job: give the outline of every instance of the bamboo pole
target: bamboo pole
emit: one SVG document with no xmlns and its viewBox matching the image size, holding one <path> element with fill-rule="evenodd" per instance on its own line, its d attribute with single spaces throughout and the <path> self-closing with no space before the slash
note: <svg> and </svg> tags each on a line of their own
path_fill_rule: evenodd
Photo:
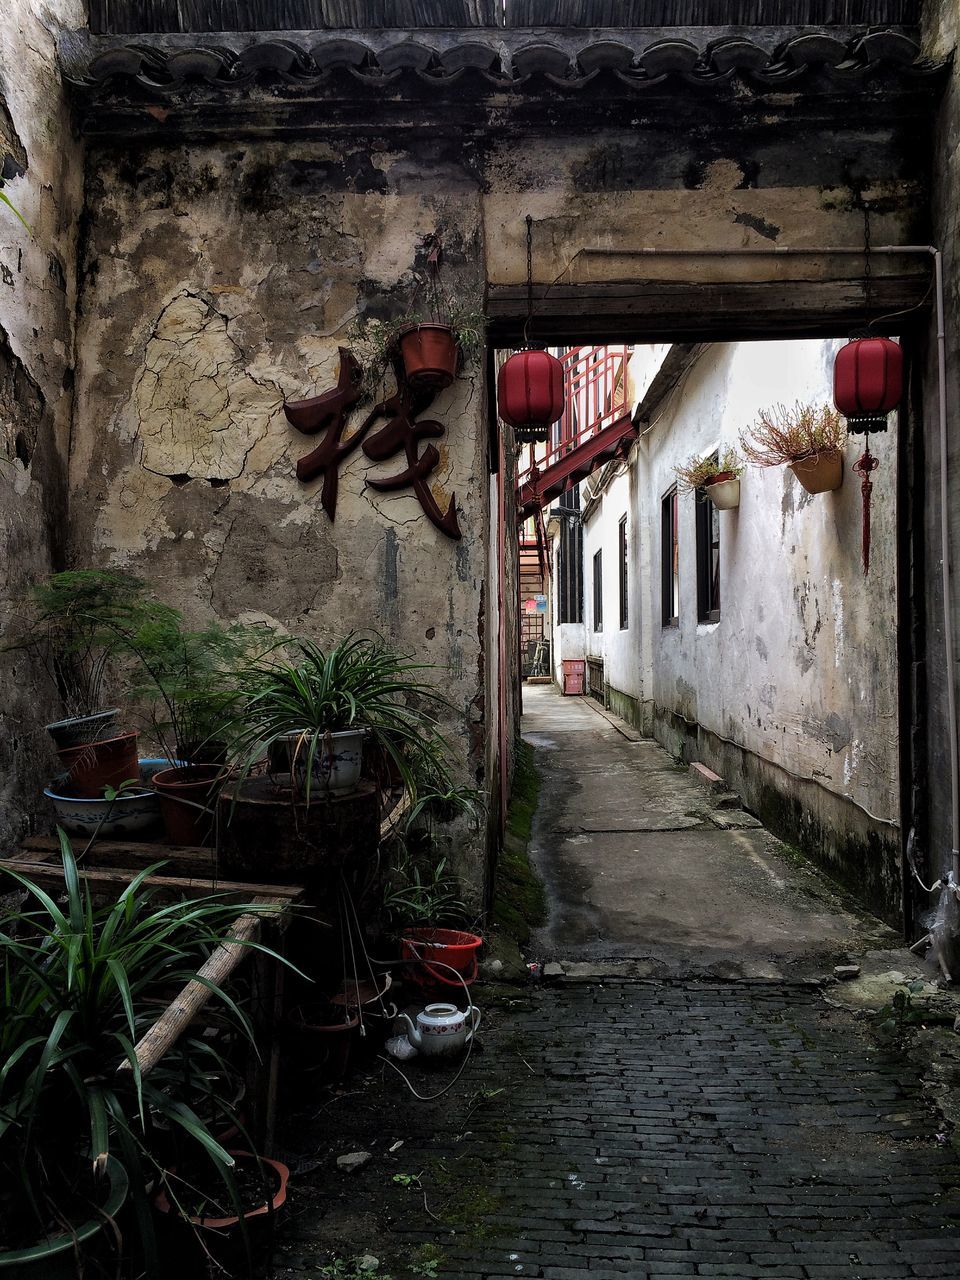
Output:
<svg viewBox="0 0 960 1280">
<path fill-rule="evenodd" d="M 193 1019 L 210 999 L 213 993 L 203 982 L 193 979 L 188 983 L 136 1045 L 135 1051 L 141 1074 L 145 1077 L 173 1046 Z M 246 944 L 256 939 L 259 934 L 262 916 L 288 905 L 285 898 L 260 897 L 251 905 L 264 908 L 263 913 L 252 911 L 239 915 L 232 928 L 230 940 L 219 945 L 198 972 L 198 976 L 219 985 L 226 980 L 250 949 Z M 130 1062 L 126 1059 L 117 1070 L 132 1071 Z"/>
</svg>

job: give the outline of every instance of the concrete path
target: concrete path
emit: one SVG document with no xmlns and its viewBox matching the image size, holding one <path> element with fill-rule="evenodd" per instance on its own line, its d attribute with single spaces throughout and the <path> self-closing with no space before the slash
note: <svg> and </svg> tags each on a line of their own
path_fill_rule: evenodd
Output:
<svg viewBox="0 0 960 1280">
<path fill-rule="evenodd" d="M 284 1140 L 294 1169 L 287 1224 L 274 1257 L 273 1279 L 506 1280 L 673 1280 L 684 1277 L 736 1280 L 917 1280 L 960 1276 L 960 1145 L 946 1120 L 951 1053 L 960 1078 L 954 1032 L 929 1026 L 910 1042 L 888 1009 L 883 1036 L 859 1008 L 836 1003 L 867 980 L 823 987 L 806 972 L 835 962 L 881 928 L 841 908 L 823 882 L 756 825 L 724 830 L 721 822 L 749 824 L 749 816 L 721 808 L 657 746 L 623 736 L 587 702 L 526 689 L 524 733 L 535 746 L 544 782 L 535 830 L 535 858 L 550 887 L 551 919 L 530 953 L 561 957 L 562 978 L 522 987 L 474 987 L 483 1016 L 476 1050 L 466 1063 L 404 1062 L 416 1099 L 393 1066 L 373 1059 L 336 1094 L 301 1092 Z M 338 1169 L 336 1157 L 359 1151 L 366 1162 L 357 1174 Z M 905 975 L 887 976 L 905 1000 Z M 923 1074 L 908 1042 L 929 1060 Z M 889 970 L 891 952 L 872 953 Z"/>
<path fill-rule="evenodd" d="M 562 697 L 551 686 L 524 686 L 523 736 L 534 747 L 543 785 L 530 854 L 549 891 L 550 919 L 533 948 L 546 959 L 579 962 L 634 960 L 630 973 L 700 972 L 718 976 L 774 977 L 833 966 L 868 933 L 878 946 L 893 937 L 881 924 L 848 914 L 823 879 L 738 807 L 736 797 L 712 795 L 655 742 L 619 732 L 614 718 L 601 715 L 590 698 Z"/>
</svg>

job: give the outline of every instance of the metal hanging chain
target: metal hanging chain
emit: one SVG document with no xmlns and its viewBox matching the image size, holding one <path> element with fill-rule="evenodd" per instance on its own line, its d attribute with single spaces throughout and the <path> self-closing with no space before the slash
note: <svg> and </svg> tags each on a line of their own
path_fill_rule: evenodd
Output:
<svg viewBox="0 0 960 1280">
<path fill-rule="evenodd" d="M 523 331 L 523 344 L 525 348 L 529 345 L 528 336 L 533 314 L 532 248 L 532 234 L 533 218 L 529 213 L 526 217 L 526 271 L 527 293 L 527 315 Z"/>
<path fill-rule="evenodd" d="M 868 206 L 864 203 L 863 208 L 864 234 L 864 301 L 869 316 L 871 298 L 872 284 L 871 236 Z M 868 318 L 866 328 L 868 335 L 873 326 L 872 319 Z"/>
</svg>

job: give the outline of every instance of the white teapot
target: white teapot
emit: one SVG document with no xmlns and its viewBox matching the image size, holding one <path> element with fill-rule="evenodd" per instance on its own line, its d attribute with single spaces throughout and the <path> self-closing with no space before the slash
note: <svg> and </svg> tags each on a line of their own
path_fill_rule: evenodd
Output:
<svg viewBox="0 0 960 1280">
<path fill-rule="evenodd" d="M 417 1015 L 416 1024 L 405 1014 L 399 1015 L 407 1023 L 407 1038 L 414 1047 L 426 1056 L 454 1055 L 461 1052 L 479 1026 L 481 1014 L 479 1009 L 472 1005 L 466 1014 L 450 1003 L 436 1003 L 428 1005 Z"/>
</svg>

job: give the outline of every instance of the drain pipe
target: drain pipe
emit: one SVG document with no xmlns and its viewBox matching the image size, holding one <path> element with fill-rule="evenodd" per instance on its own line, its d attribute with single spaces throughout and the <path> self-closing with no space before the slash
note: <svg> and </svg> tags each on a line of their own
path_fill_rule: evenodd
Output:
<svg viewBox="0 0 960 1280">
<path fill-rule="evenodd" d="M 943 612 L 944 638 L 947 666 L 947 708 L 951 787 L 951 867 L 944 872 L 943 885 L 960 902 L 960 747 L 958 733 L 955 669 L 953 608 L 950 566 L 950 533 L 947 476 L 948 455 L 947 432 L 947 400 L 943 268 L 941 251 L 935 245 L 884 245 L 869 248 L 870 256 L 919 255 L 931 258 L 933 263 L 937 328 L 938 398 Z M 659 247 L 625 248 L 585 247 L 576 254 L 568 266 L 579 257 L 783 257 L 864 256 L 867 252 L 863 247 L 807 247 L 771 246 L 748 248 L 675 248 Z"/>
</svg>

